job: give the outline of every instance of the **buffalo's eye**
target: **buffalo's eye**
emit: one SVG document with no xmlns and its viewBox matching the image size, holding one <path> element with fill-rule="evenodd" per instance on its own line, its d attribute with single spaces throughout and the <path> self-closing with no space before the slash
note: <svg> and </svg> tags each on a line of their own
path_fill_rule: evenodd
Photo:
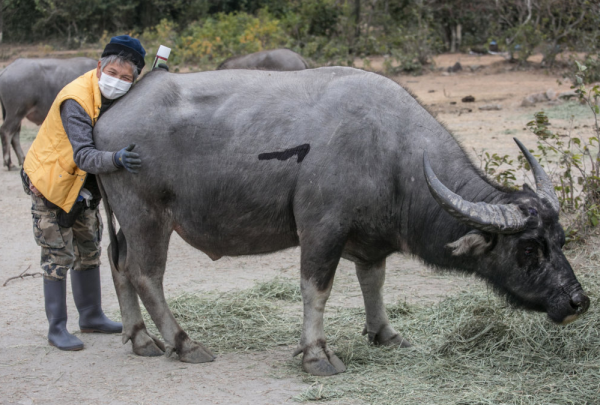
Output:
<svg viewBox="0 0 600 405">
<path fill-rule="evenodd" d="M 520 266 L 530 266 L 535 264 L 538 260 L 538 256 L 542 248 L 536 240 L 530 240 L 520 245 L 518 250 L 517 257 L 517 261 Z"/>
</svg>

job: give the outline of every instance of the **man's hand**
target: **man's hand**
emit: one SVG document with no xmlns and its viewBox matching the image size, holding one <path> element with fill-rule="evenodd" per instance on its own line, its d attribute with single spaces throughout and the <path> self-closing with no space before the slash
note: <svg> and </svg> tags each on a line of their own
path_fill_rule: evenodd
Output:
<svg viewBox="0 0 600 405">
<path fill-rule="evenodd" d="M 141 165 L 141 159 L 139 158 L 139 154 L 130 151 L 134 150 L 135 144 L 131 144 L 127 147 L 122 149 L 114 154 L 113 157 L 114 162 L 117 167 L 123 167 L 130 172 L 137 174 Z"/>
<path fill-rule="evenodd" d="M 31 183 L 29 183 L 29 189 L 35 196 L 39 197 L 43 197 L 42 193 L 37 190 L 37 188 Z"/>
</svg>

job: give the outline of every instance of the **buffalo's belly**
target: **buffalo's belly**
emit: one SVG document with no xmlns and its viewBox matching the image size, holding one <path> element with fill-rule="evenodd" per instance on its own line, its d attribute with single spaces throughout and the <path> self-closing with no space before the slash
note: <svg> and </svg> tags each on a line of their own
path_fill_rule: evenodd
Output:
<svg viewBox="0 0 600 405">
<path fill-rule="evenodd" d="M 265 197 L 265 201 L 255 200 L 251 203 L 247 200 L 238 198 L 236 202 L 231 204 L 233 196 L 219 196 L 211 203 L 205 200 L 200 199 L 191 211 L 175 208 L 175 224 L 173 228 L 186 242 L 212 257 L 250 255 L 273 252 L 299 245 L 294 216 L 285 198 L 276 198 L 272 200 Z"/>
<path fill-rule="evenodd" d="M 216 260 L 224 256 L 234 256 L 253 255 L 270 253 L 296 246 L 299 244 L 296 232 L 276 232 L 265 230 L 260 231 L 256 229 L 240 229 L 228 231 L 213 231 L 205 229 L 193 230 L 186 226 L 182 225 L 177 225 L 173 228 L 184 240 L 192 246 L 208 255 L 211 259 Z"/>
</svg>

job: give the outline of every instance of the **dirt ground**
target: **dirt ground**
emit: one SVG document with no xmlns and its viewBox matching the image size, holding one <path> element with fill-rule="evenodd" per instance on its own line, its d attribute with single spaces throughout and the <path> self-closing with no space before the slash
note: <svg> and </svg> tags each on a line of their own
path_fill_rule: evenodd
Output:
<svg viewBox="0 0 600 405">
<path fill-rule="evenodd" d="M 142 358 L 133 354 L 129 343 L 123 346 L 119 335 L 78 334 L 77 314 L 69 291 L 69 329 L 84 341 L 85 349 L 79 352 L 62 352 L 49 346 L 46 339 L 47 327 L 43 303 L 42 282 L 40 278 L 14 279 L 0 290 L 0 404 L 157 404 L 178 403 L 201 404 L 277 404 L 293 402 L 293 398 L 308 387 L 301 382 L 300 370 L 296 378 L 278 378 L 277 370 L 290 361 L 292 348 L 256 353 L 234 353 L 220 356 L 211 364 L 191 365 L 168 358 Z M 544 104 L 533 107 L 520 107 L 521 101 L 527 95 L 552 89 L 557 92 L 569 90 L 569 82 L 556 83 L 560 76 L 539 70 L 516 71 L 499 56 L 442 55 L 435 60 L 438 67 L 451 66 L 459 60 L 464 69 L 454 75 L 439 71 L 422 76 L 399 76 L 394 79 L 412 91 L 434 114 L 450 128 L 473 157 L 472 148 L 516 156 L 517 148 L 511 139 L 514 135 L 530 146 L 534 146 L 534 137 L 523 128 L 539 108 L 561 108 Z M 174 297 L 184 292 L 223 291 L 248 288 L 258 281 L 266 281 L 278 276 L 299 280 L 299 248 L 268 255 L 237 258 L 224 258 L 215 262 L 187 245 L 175 234 L 171 241 L 165 284 L 166 297 Z M 1 168 L 0 176 L 0 283 L 26 270 L 30 273 L 39 271 L 39 249 L 33 240 L 29 198 L 23 192 L 18 172 Z M 385 299 L 389 304 L 399 299 L 411 302 L 433 302 L 449 294 L 480 282 L 469 278 L 436 275 L 417 261 L 396 255 L 389 259 Z M 342 259 L 329 305 L 362 306 L 362 300 L 352 264 Z M 104 309 L 114 317 L 118 317 L 118 305 L 105 255 L 101 269 Z M 27 149 L 36 130 L 35 125 L 24 123 L 23 147 Z M 488 104 L 501 104 L 502 110 L 480 111 L 479 107 Z M 460 100 L 467 95 L 475 96 L 475 103 L 464 103 Z M 376 70 L 382 60 L 373 60 L 371 67 Z M 105 235 L 103 244 L 105 252 L 109 238 Z M 358 334 L 363 325 L 357 325 Z"/>
</svg>

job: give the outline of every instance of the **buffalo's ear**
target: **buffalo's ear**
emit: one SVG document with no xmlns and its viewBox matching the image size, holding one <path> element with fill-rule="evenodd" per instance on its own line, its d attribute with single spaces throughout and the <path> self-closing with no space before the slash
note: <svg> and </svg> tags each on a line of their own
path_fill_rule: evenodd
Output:
<svg viewBox="0 0 600 405">
<path fill-rule="evenodd" d="M 452 250 L 452 256 L 470 255 L 474 256 L 483 254 L 491 248 L 493 242 L 491 236 L 478 231 L 472 231 L 455 241 L 446 245 L 446 247 Z"/>
</svg>

